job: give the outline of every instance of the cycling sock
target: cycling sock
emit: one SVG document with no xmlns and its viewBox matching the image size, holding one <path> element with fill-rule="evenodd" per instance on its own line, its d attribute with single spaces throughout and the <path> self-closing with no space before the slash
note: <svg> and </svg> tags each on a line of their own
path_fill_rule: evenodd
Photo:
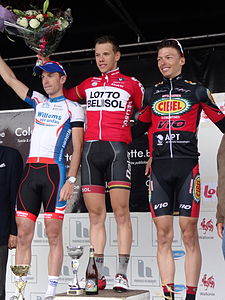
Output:
<svg viewBox="0 0 225 300">
<path fill-rule="evenodd" d="M 167 297 L 166 299 L 170 300 L 174 300 L 174 283 L 171 283 L 163 285 L 163 292 L 165 297 Z"/>
<path fill-rule="evenodd" d="M 98 279 L 101 279 L 104 273 L 103 271 L 104 263 L 104 254 L 95 254 L 95 260 L 98 272 Z"/>
<path fill-rule="evenodd" d="M 48 276 L 48 287 L 46 292 L 45 297 L 50 296 L 55 296 L 56 290 L 58 283 L 59 276 Z"/>
<path fill-rule="evenodd" d="M 127 269 L 129 261 L 130 255 L 128 254 L 119 254 L 119 266 L 117 272 L 117 274 L 120 274 L 125 276 L 126 278 L 127 276 Z"/>
<path fill-rule="evenodd" d="M 196 298 L 197 287 L 191 286 L 186 286 L 186 296 L 185 300 L 195 300 Z"/>
</svg>

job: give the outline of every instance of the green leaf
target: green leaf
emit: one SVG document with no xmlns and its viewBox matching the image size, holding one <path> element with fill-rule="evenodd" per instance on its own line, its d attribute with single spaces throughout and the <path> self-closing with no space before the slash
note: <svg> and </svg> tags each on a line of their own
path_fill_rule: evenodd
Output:
<svg viewBox="0 0 225 300">
<path fill-rule="evenodd" d="M 16 15 L 21 16 L 25 16 L 25 13 L 22 11 L 17 9 L 13 9 L 13 11 Z"/>
<path fill-rule="evenodd" d="M 46 13 L 47 10 L 49 5 L 49 0 L 45 0 L 44 4 L 43 5 L 43 13 Z"/>
<path fill-rule="evenodd" d="M 47 14 L 48 17 L 53 17 L 54 16 L 53 13 L 52 13 L 48 11 Z"/>
</svg>

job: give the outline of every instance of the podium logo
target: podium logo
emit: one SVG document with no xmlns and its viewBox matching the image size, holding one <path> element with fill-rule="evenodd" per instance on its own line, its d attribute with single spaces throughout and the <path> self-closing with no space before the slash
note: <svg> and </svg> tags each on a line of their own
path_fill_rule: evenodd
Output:
<svg viewBox="0 0 225 300">
<path fill-rule="evenodd" d="M 131 257 L 131 279 L 132 285 L 137 286 L 149 287 L 150 286 L 159 286 L 160 282 L 157 264 L 156 257 L 147 256 L 144 256 L 140 257 Z"/>
<path fill-rule="evenodd" d="M 90 233 L 89 230 L 89 221 L 88 217 L 83 217 L 85 218 L 72 218 L 70 219 L 69 228 L 69 240 L 75 243 L 85 243 L 89 242 Z"/>
<path fill-rule="evenodd" d="M 214 289 L 215 287 L 215 280 L 213 275 L 209 276 L 206 274 L 204 274 L 201 281 L 201 285 L 204 286 L 204 289 L 207 290 L 210 288 Z"/>
<path fill-rule="evenodd" d="M 45 229 L 44 223 L 44 219 L 39 219 L 38 221 L 37 219 L 36 225 L 33 241 L 34 244 L 39 246 L 48 245 L 48 241 Z"/>
<path fill-rule="evenodd" d="M 185 251 L 181 250 L 174 250 L 173 253 L 173 258 L 176 260 L 180 259 L 181 257 L 185 256 Z"/>
<path fill-rule="evenodd" d="M 40 292 L 36 293 L 35 292 L 31 292 L 30 295 L 30 300 L 44 300 L 45 293 L 44 292 Z"/>
</svg>

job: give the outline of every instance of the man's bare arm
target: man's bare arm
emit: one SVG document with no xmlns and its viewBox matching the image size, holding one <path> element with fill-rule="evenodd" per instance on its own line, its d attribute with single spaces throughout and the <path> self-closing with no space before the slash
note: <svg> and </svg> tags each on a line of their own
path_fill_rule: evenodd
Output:
<svg viewBox="0 0 225 300">
<path fill-rule="evenodd" d="M 24 100 L 26 97 L 29 88 L 19 80 L 16 77 L 13 71 L 12 70 L 5 62 L 0 55 L 0 74 L 1 76 L 8 86 L 10 86 L 21 99 Z"/>
</svg>

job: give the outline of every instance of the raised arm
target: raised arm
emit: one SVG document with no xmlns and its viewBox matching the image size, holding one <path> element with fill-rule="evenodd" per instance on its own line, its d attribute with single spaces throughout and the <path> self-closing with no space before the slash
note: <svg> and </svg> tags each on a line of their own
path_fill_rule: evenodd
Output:
<svg viewBox="0 0 225 300">
<path fill-rule="evenodd" d="M 13 71 L 12 70 L 5 62 L 0 55 L 0 74 L 1 76 L 8 86 L 10 86 L 15 92 L 22 100 L 25 100 L 26 96 L 28 92 L 29 88 L 19 80 L 16 77 Z"/>
</svg>

